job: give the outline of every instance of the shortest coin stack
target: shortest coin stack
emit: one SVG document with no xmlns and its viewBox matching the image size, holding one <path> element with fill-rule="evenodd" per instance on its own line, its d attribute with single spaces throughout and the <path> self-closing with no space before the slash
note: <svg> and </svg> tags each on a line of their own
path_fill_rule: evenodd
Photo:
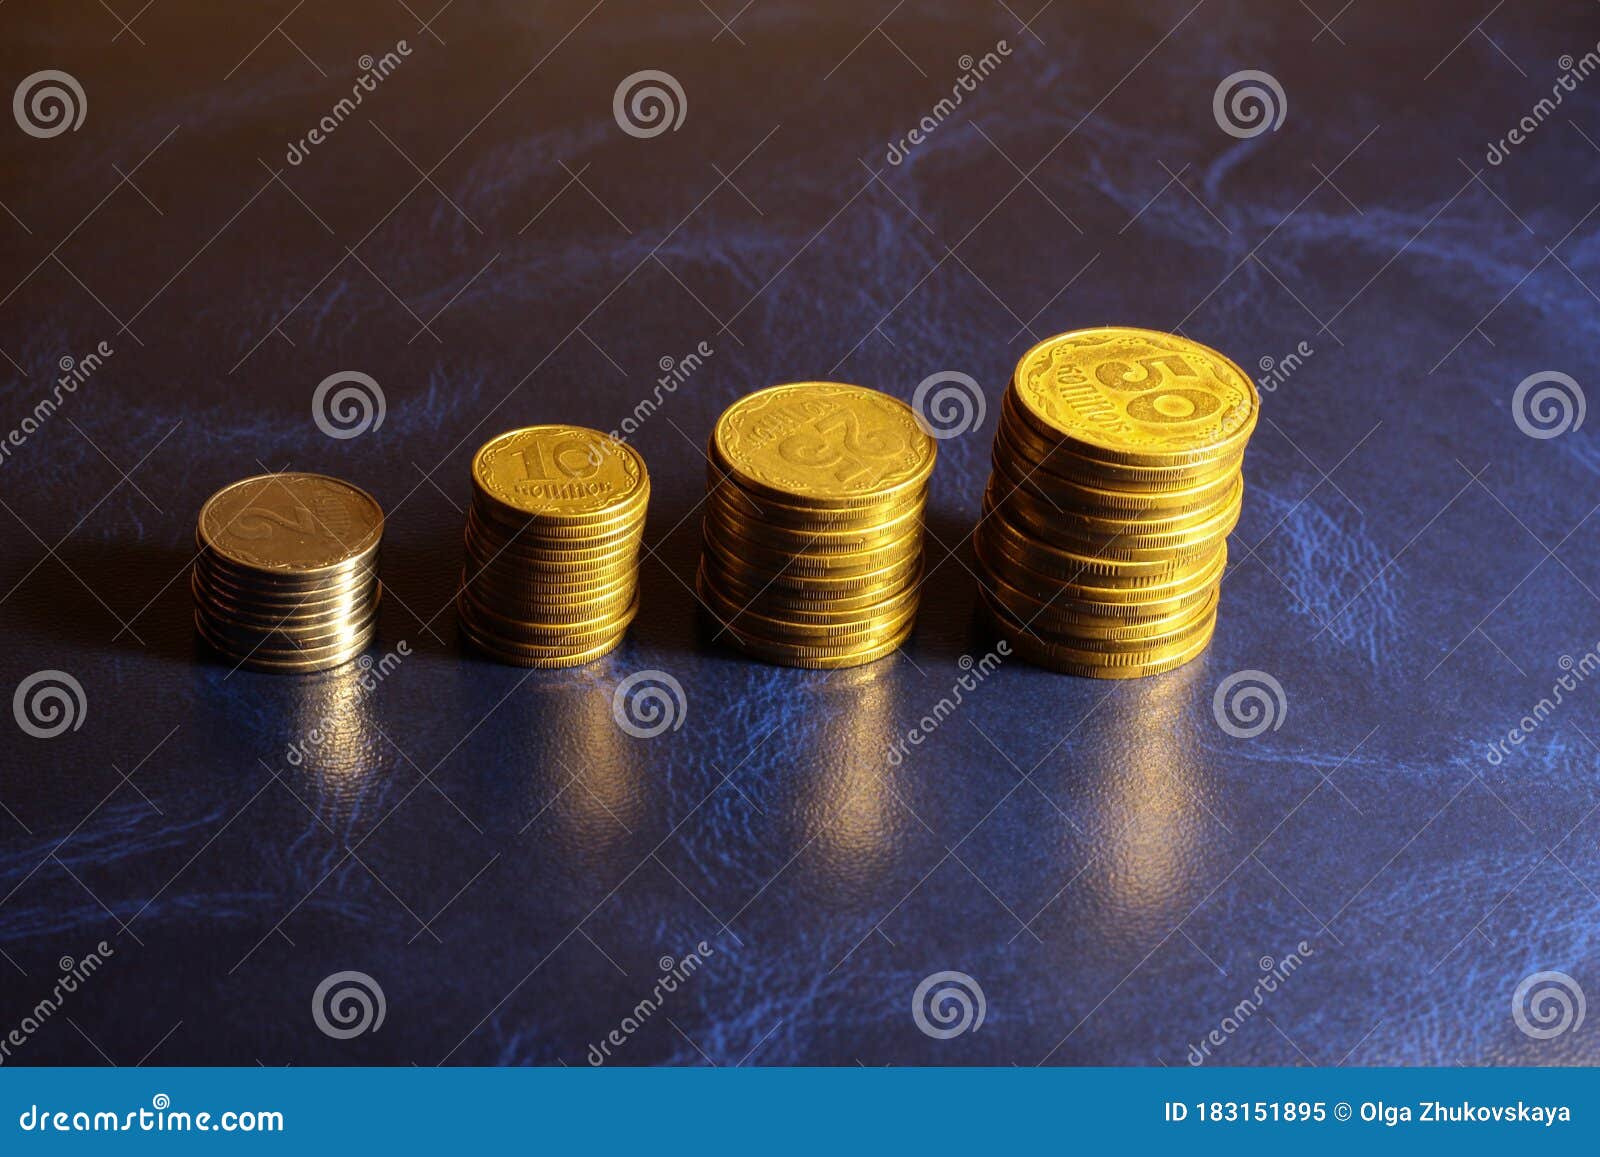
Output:
<svg viewBox="0 0 1600 1157">
<path fill-rule="evenodd" d="M 381 589 L 375 573 L 383 528 L 383 511 L 365 491 L 335 478 L 305 473 L 278 473 L 247 478 L 218 491 L 202 506 L 197 523 L 197 553 L 192 574 L 196 626 L 202 638 L 232 663 L 263 671 L 299 673 L 323 670 L 343 663 L 361 652 L 373 637 Z"/>
<path fill-rule="evenodd" d="M 649 479 L 642 457 L 628 445 L 595 430 L 563 425 L 541 425 L 509 431 L 481 446 L 472 463 L 473 495 L 465 532 L 466 563 L 457 604 L 461 630 L 468 641 L 494 659 L 523 667 L 552 668 L 577 665 L 600 657 L 619 643 L 638 610 L 638 556 L 649 496 Z"/>
<path fill-rule="evenodd" d="M 1130 678 L 1173 669 L 1205 651 L 1215 627 L 1228 535 L 1241 514 L 1243 449 L 1257 421 L 1258 395 L 1247 375 L 1217 351 L 1175 335 L 1135 329 L 1103 328 L 1066 334 L 1045 341 L 1024 354 L 1005 397 L 982 519 L 975 537 L 983 602 L 997 626 L 1024 658 L 1055 670 L 1102 678 Z"/>
<path fill-rule="evenodd" d="M 719 418 L 708 448 L 710 467 L 698 592 L 720 627 L 744 653 L 774 663 L 803 668 L 842 668 L 868 663 L 894 652 L 913 630 L 922 568 L 924 506 L 936 448 L 907 405 L 878 391 L 837 383 L 802 383 L 765 388 L 738 401 Z"/>
</svg>

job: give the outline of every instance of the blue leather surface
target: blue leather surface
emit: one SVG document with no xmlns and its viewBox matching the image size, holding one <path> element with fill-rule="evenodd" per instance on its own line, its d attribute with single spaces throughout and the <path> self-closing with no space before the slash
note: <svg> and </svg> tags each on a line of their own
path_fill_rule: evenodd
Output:
<svg viewBox="0 0 1600 1157">
<path fill-rule="evenodd" d="M 5 1063 L 578 1063 L 652 991 L 661 958 L 713 952 L 614 1055 L 625 1064 L 1180 1064 L 1255 986 L 1261 961 L 1311 947 L 1301 967 L 1213 1052 L 1225 1064 L 1594 1063 L 1600 1046 L 1593 1022 L 1543 1041 L 1517 1029 L 1512 992 L 1529 973 L 1557 969 L 1599 992 L 1600 681 L 1585 683 L 1496 765 L 1484 753 L 1600 641 L 1600 448 L 1590 424 L 1548 440 L 1518 431 L 1512 391 L 1538 371 L 1596 380 L 1600 79 L 1583 82 L 1498 166 L 1484 157 L 1600 36 L 1592 3 L 1487 6 L 1353 4 L 1326 30 L 1304 4 L 1054 2 L 1025 30 L 1035 5 L 731 3 L 659 3 L 451 4 L 426 31 L 405 4 L 162 3 L 123 30 L 108 11 L 5 5 L 5 85 L 52 67 L 81 82 L 89 110 L 79 130 L 40 140 L 0 123 L 0 345 L 8 359 L 0 426 L 16 429 L 71 358 L 107 341 L 115 353 L 0 465 L 2 690 L 45 668 L 70 672 L 86 693 L 82 726 L 47 741 L 0 727 L 0 1033 L 21 1021 L 55 983 L 57 962 L 108 942 L 115 956 Z M 1103 322 L 1180 329 L 1250 366 L 1313 350 L 1264 400 L 1215 641 L 1203 659 L 1158 679 L 1103 685 L 1006 662 L 900 764 L 885 755 L 992 645 L 976 624 L 970 547 L 1000 395 L 1016 357 L 1039 336 Z M 705 437 L 721 408 L 750 389 L 784 380 L 836 377 L 904 397 L 946 369 L 976 377 L 990 404 L 980 429 L 942 443 L 929 514 L 929 575 L 916 634 L 902 657 L 834 675 L 764 667 L 713 644 L 692 598 Z M 633 435 L 653 474 L 643 612 L 622 649 L 586 669 L 530 675 L 463 653 L 451 610 L 472 449 L 501 428 L 550 420 L 614 429 L 700 341 L 713 351 Z M 404 641 L 412 653 L 367 696 L 348 673 L 301 679 L 229 672 L 194 643 L 184 571 L 199 503 L 227 480 L 281 466 L 335 473 L 371 490 L 388 510 L 380 655 Z M 388 402 L 383 425 L 345 441 L 318 432 L 311 391 L 341 369 L 372 374 Z M 1217 83 L 1242 68 L 1271 72 L 1288 97 L 1279 129 L 1238 141 L 1213 119 Z M 942 969 L 969 973 L 986 997 L 982 1028 L 942 1041 L 917 1030 L 912 990 Z M 342 969 L 370 974 L 387 998 L 381 1029 L 338 1041 L 315 1027 L 312 992 Z M 681 128 L 639 140 L 613 119 L 613 90 L 639 69 L 669 71 L 686 93 Z M 615 687 L 645 669 L 670 672 L 686 694 L 682 727 L 639 740 L 613 722 Z M 1247 668 L 1276 677 L 1287 702 L 1276 730 L 1238 740 L 1212 716 L 1217 685 Z M 360 58 L 405 39 L 411 54 L 297 166 L 285 152 L 351 91 Z M 898 166 L 884 156 L 999 39 L 1012 53 Z M 331 737 L 296 765 L 286 752 L 331 713 Z"/>
</svg>

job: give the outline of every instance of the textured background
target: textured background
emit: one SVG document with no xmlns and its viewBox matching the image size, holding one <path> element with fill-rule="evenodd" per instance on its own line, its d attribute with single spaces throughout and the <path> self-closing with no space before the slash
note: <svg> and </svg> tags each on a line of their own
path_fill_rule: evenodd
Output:
<svg viewBox="0 0 1600 1157">
<path fill-rule="evenodd" d="M 1519 431 L 1511 395 L 1530 373 L 1594 380 L 1600 277 L 1600 79 L 1588 78 L 1498 167 L 1484 155 L 1600 37 L 1596 4 L 1352 3 L 795 3 L 782 0 L 491 4 L 406 0 L 322 4 L 11 0 L 0 12 L 4 92 L 42 68 L 70 72 L 88 103 L 82 127 L 44 140 L 0 124 L 0 428 L 18 428 L 70 358 L 107 341 L 115 353 L 0 465 L 0 690 L 42 669 L 67 671 L 85 691 L 77 729 L 37 740 L 5 717 L 0 805 L 0 1033 L 52 990 L 58 962 L 108 942 L 115 954 L 6 1063 L 580 1063 L 651 989 L 661 956 L 715 953 L 615 1055 L 621 1063 L 1179 1064 L 1254 989 L 1261 959 L 1311 947 L 1299 970 L 1215 1052 L 1221 1064 L 1586 1063 L 1600 1057 L 1593 1021 L 1540 1041 L 1517 1029 L 1512 993 L 1529 973 L 1554 969 L 1599 992 L 1600 679 L 1583 684 L 1497 766 L 1484 755 L 1600 638 L 1600 453 L 1590 424 L 1546 440 Z M 1199 662 L 1155 680 L 1103 685 L 1007 663 L 898 767 L 884 754 L 991 645 L 975 627 L 970 545 L 1000 393 L 1018 354 L 1049 333 L 1105 322 L 1181 330 L 1253 369 L 1306 343 L 1314 353 L 1264 400 L 1215 643 Z M 942 443 L 929 517 L 930 572 L 916 636 L 900 657 L 837 675 L 773 669 L 709 645 L 692 597 L 704 439 L 721 408 L 753 387 L 816 376 L 865 383 L 903 397 L 941 370 L 972 374 L 990 402 L 981 428 Z M 636 433 L 654 480 L 643 612 L 622 649 L 587 669 L 530 675 L 462 653 L 451 610 L 471 451 L 502 428 L 549 420 L 613 428 L 702 340 L 714 352 Z M 412 652 L 373 694 L 355 695 L 351 673 L 301 679 L 233 673 L 196 649 L 185 578 L 199 503 L 230 479 L 282 466 L 330 472 L 370 489 L 387 508 L 381 647 Z M 312 389 L 343 369 L 371 374 L 388 403 L 382 426 L 336 441 L 312 422 Z M 912 989 L 942 969 L 967 972 L 985 994 L 983 1026 L 946 1041 L 917 1030 Z M 1218 127 L 1212 93 L 1238 69 L 1269 71 L 1287 94 L 1281 127 L 1241 141 Z M 370 974 L 387 1000 L 381 1029 L 334 1041 L 311 1015 L 317 983 L 342 969 Z M 638 69 L 667 70 L 686 94 L 681 127 L 640 140 L 613 119 L 613 91 Z M 671 673 L 685 691 L 679 728 L 639 740 L 613 723 L 614 688 L 647 668 Z M 1213 717 L 1217 684 L 1248 668 L 1285 689 L 1276 729 L 1235 739 Z M 302 164 L 285 153 L 399 39 L 412 53 Z M 1000 39 L 1012 53 L 902 165 L 885 154 Z M 286 751 L 328 715 L 332 737 L 296 767 Z"/>
</svg>

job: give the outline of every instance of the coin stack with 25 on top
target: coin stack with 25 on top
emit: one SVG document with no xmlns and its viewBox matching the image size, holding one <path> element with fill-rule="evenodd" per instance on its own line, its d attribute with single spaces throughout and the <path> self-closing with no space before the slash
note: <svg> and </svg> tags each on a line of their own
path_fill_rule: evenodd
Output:
<svg viewBox="0 0 1600 1157">
<path fill-rule="evenodd" d="M 628 445 L 597 431 L 575 426 L 539 425 L 503 433 L 480 448 L 472 462 L 473 495 L 465 532 L 466 562 L 457 603 L 462 634 L 481 651 L 502 662 L 536 668 L 570 667 L 598 658 L 619 644 L 638 609 L 638 556 L 651 486 L 642 457 Z"/>
<path fill-rule="evenodd" d="M 268 672 L 305 673 L 338 666 L 361 652 L 374 635 L 381 589 L 375 572 L 385 519 L 377 502 L 363 490 L 337 479 L 308 473 L 278 473 L 247 478 L 217 491 L 202 507 L 196 523 L 197 554 L 191 576 L 197 630 L 203 639 L 232 664 Z"/>
<path fill-rule="evenodd" d="M 982 601 L 1000 631 L 1026 659 L 1060 671 L 1103 678 L 1129 678 L 1170 670 L 1203 652 L 1215 628 L 1227 539 L 1241 512 L 1243 452 L 1258 418 L 1259 396 L 1248 375 L 1213 349 L 1174 335 L 1137 329 L 1100 328 L 1059 335 L 1034 346 L 1019 362 L 1003 403 L 982 519 L 975 535 Z"/>
<path fill-rule="evenodd" d="M 848 668 L 883 658 L 901 645 L 913 629 L 922 570 L 923 514 L 936 446 L 903 402 L 873 390 L 839 383 L 809 382 L 770 387 L 741 398 L 721 415 L 710 438 L 708 484 L 698 589 L 723 634 L 749 655 L 778 664 L 810 668 Z"/>
</svg>

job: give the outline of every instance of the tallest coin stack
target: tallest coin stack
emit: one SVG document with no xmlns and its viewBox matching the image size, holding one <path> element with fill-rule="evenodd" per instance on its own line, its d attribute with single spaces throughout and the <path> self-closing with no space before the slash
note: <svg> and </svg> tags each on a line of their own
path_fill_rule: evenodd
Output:
<svg viewBox="0 0 1600 1157">
<path fill-rule="evenodd" d="M 1103 678 L 1130 678 L 1176 668 L 1204 651 L 1215 625 L 1228 536 L 1241 513 L 1243 451 L 1257 420 L 1260 399 L 1250 378 L 1222 354 L 1176 335 L 1126 328 L 1100 328 L 1064 334 L 1044 341 L 1023 355 L 1005 396 L 983 516 L 975 536 L 983 601 L 1001 634 L 1027 659 L 1056 670 Z"/>
</svg>

